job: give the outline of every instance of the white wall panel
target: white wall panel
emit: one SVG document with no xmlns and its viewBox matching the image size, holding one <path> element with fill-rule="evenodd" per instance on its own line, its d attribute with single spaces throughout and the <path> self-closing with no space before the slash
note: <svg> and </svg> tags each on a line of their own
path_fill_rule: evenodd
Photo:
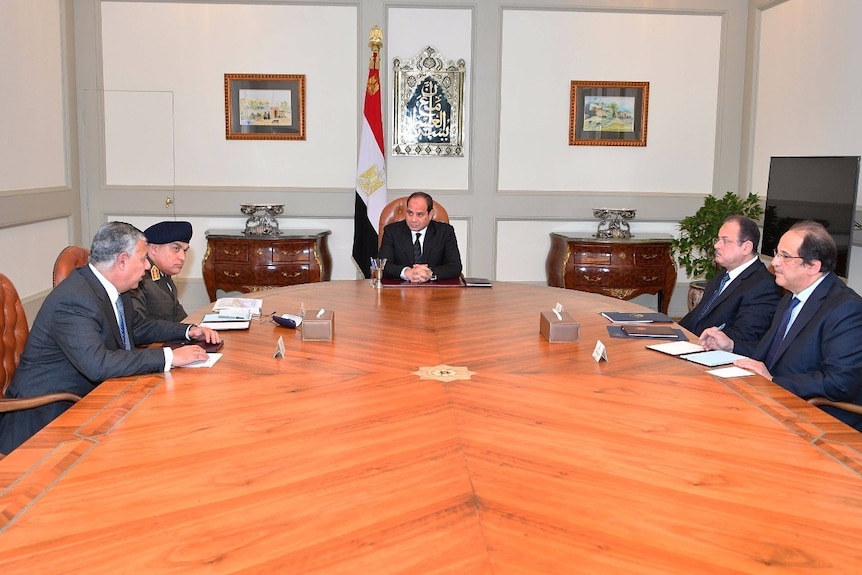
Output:
<svg viewBox="0 0 862 575">
<path fill-rule="evenodd" d="M 751 192 L 766 196 L 770 156 L 825 156 L 862 155 L 862 109 L 858 104 L 862 86 L 862 74 L 857 72 L 862 56 L 862 3 L 855 0 L 788 0 L 760 12 L 760 34 L 758 46 L 755 134 L 752 164 Z M 857 194 L 857 206 L 862 200 L 862 195 Z"/>
<path fill-rule="evenodd" d="M 503 11 L 499 183 L 500 190 L 567 190 L 613 192 L 686 192 L 711 193 L 713 188 L 722 18 L 717 15 L 507 10 Z M 650 83 L 647 147 L 568 146 L 570 82 L 575 81 L 646 81 Z"/>
<path fill-rule="evenodd" d="M 150 92 L 106 91 L 103 95 L 105 115 L 105 176 L 107 185 L 145 185 L 173 188 L 175 175 L 174 154 L 174 135 L 173 94 L 169 92 Z"/>
<path fill-rule="evenodd" d="M 0 271 L 11 280 L 22 299 L 39 292 L 48 291 L 52 288 L 53 265 L 61 250 L 69 244 L 70 230 L 70 222 L 68 218 L 63 218 L 0 229 Z M 28 318 L 31 324 L 34 318 Z"/>
<path fill-rule="evenodd" d="M 60 3 L 56 0 L 3 0 L 0 4 L 0 47 L 2 86 L 0 90 L 0 124 L 2 131 L 0 138 L 0 191 L 67 186 L 66 171 L 63 73 L 62 68 Z"/>
<path fill-rule="evenodd" d="M 393 8 L 388 11 L 388 24 L 389 36 L 384 38 L 386 61 L 384 66 L 385 76 L 382 80 L 388 97 L 384 107 L 387 124 L 384 137 L 387 153 L 388 189 L 431 190 L 466 190 L 469 186 L 469 143 L 471 78 L 472 20 L 472 11 L 468 9 L 427 9 Z M 412 59 L 430 44 L 444 57 L 453 61 L 464 59 L 466 64 L 466 74 L 464 88 L 464 111 L 462 129 L 464 136 L 464 155 L 460 157 L 416 157 L 390 156 L 394 139 L 392 131 L 394 112 L 392 103 L 394 96 L 394 77 L 392 63 L 395 57 L 405 60 Z"/>
<path fill-rule="evenodd" d="M 317 6 L 105 2 L 101 3 L 104 88 L 110 91 L 158 91 L 174 93 L 173 130 L 176 186 L 213 186 L 354 187 L 357 151 L 357 8 L 350 6 Z M 225 140 L 224 74 L 306 74 L 306 140 Z M 139 158 L 152 150 L 143 149 L 134 157 L 124 159 L 113 153 L 107 170 L 118 184 L 137 184 L 160 177 L 160 168 L 151 176 L 133 168 L 135 160 L 161 167 L 161 158 Z M 130 141 L 120 146 L 123 153 L 135 149 L 134 132 L 126 133 Z M 125 118 L 107 117 L 106 126 L 121 122 Z M 155 121 L 161 122 L 165 119 L 156 111 Z"/>
</svg>

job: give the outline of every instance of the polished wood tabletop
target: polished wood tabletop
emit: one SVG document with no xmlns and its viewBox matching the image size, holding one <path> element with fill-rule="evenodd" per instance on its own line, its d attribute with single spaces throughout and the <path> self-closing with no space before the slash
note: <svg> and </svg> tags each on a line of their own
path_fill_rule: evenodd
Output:
<svg viewBox="0 0 862 575">
<path fill-rule="evenodd" d="M 212 367 L 108 380 L 0 463 L 0 572 L 5 573 L 590 573 L 855 573 L 862 567 L 862 445 L 860 434 L 759 376 L 725 380 L 707 374 L 702 366 L 646 349 L 644 340 L 611 338 L 599 311 L 637 311 L 637 304 L 573 290 L 498 282 L 491 288 L 371 288 L 366 281 L 341 281 L 260 291 L 264 314 L 335 310 L 333 341 L 302 342 L 300 332 L 259 320 L 246 331 L 224 332 L 223 358 Z M 539 316 L 559 302 L 581 325 L 581 343 L 548 343 L 539 332 Z M 607 345 L 608 360 L 597 363 L 590 357 L 598 339 Z M 286 357 L 273 358 L 279 335 L 285 340 Z"/>
</svg>

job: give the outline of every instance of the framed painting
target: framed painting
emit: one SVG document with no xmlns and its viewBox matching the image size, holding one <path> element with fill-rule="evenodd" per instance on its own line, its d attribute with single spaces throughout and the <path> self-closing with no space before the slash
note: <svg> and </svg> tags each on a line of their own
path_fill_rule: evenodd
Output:
<svg viewBox="0 0 862 575">
<path fill-rule="evenodd" d="M 305 140 L 305 75 L 267 74 L 224 74 L 226 139 L 268 139 Z"/>
<path fill-rule="evenodd" d="M 601 82 L 571 81 L 569 145 L 640 146 L 646 146 L 649 91 L 649 82 Z"/>
</svg>

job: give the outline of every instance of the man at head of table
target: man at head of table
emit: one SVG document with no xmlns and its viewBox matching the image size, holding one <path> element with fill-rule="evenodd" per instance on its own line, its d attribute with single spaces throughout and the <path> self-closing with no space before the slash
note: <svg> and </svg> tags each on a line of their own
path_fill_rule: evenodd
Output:
<svg viewBox="0 0 862 575">
<path fill-rule="evenodd" d="M 90 249 L 89 264 L 76 269 L 48 295 L 38 312 L 13 378 L 5 394 L 6 398 L 22 398 L 61 392 L 84 396 L 106 379 L 162 371 L 207 359 L 207 353 L 197 345 L 182 346 L 173 351 L 170 347 L 135 347 L 163 341 L 203 339 L 209 342 L 220 342 L 219 333 L 199 326 L 142 317 L 135 313 L 128 291 L 137 286 L 148 266 L 146 238 L 142 232 L 130 224 L 119 222 L 107 222 L 95 235 Z M 69 402 L 57 402 L 47 406 L 3 414 L 0 418 L 0 453 L 8 454 L 71 406 Z"/>
<path fill-rule="evenodd" d="M 778 384 L 802 398 L 824 397 L 830 400 L 862 404 L 862 308 L 862 298 L 842 282 L 833 272 L 837 257 L 836 244 L 822 224 L 811 221 L 803 221 L 795 224 L 781 237 L 772 262 L 777 283 L 788 291 L 778 306 L 772 324 L 759 343 L 736 342 L 714 327 L 704 329 L 699 342 L 708 349 L 720 349 L 748 356 L 736 361 L 735 365 L 752 371 Z M 824 411 L 862 431 L 862 416 L 826 406 Z"/>
<path fill-rule="evenodd" d="M 679 324 L 698 336 L 708 327 L 723 325 L 726 336 L 736 341 L 758 342 L 771 324 L 776 307 L 781 298 L 781 289 L 775 284 L 775 278 L 759 258 L 757 249 L 761 237 L 757 223 L 745 216 L 735 215 L 725 219 L 714 241 L 715 261 L 723 269 L 707 284 L 700 303 L 680 320 Z"/>
<path fill-rule="evenodd" d="M 431 196 L 423 192 L 415 192 L 408 197 L 405 219 L 385 226 L 378 257 L 388 259 L 384 269 L 384 278 L 399 279 L 416 283 L 457 278 L 461 274 L 462 264 L 454 229 L 450 224 L 432 220 L 434 205 Z"/>
</svg>

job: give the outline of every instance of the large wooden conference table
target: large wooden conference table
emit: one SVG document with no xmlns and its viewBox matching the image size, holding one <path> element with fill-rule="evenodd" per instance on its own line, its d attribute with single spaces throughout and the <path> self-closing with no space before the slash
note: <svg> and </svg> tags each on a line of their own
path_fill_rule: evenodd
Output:
<svg viewBox="0 0 862 575">
<path fill-rule="evenodd" d="M 610 338 L 600 311 L 642 309 L 636 304 L 571 290 L 496 282 L 493 288 L 372 288 L 364 281 L 300 285 L 261 293 L 265 312 L 294 313 L 301 307 L 335 309 L 335 336 L 332 342 L 302 342 L 299 333 L 268 321 L 253 323 L 248 331 L 225 332 L 224 357 L 210 369 L 190 369 L 107 381 L 0 463 L 0 573 L 16 573 L 589 573 L 858 573 L 862 567 L 862 454 L 860 434 L 761 377 L 719 380 L 699 365 L 645 349 L 643 340 Z M 559 301 L 581 324 L 581 343 L 548 343 L 539 333 L 539 314 Z M 591 356 L 597 338 L 606 344 L 609 361 L 596 363 Z M 286 358 L 272 358 L 278 336 L 285 337 Z"/>
</svg>

